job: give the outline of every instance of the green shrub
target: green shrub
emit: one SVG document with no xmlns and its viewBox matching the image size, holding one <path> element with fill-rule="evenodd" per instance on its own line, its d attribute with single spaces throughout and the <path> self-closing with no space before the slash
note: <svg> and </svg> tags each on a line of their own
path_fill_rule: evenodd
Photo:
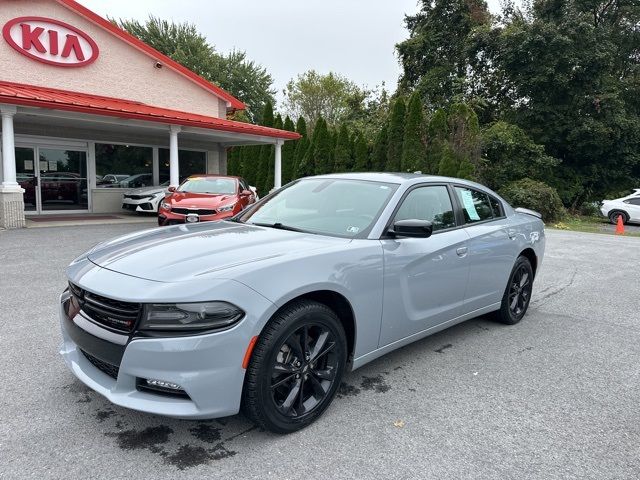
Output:
<svg viewBox="0 0 640 480">
<path fill-rule="evenodd" d="M 521 207 L 530 209 L 541 213 L 545 222 L 554 222 L 563 218 L 566 213 L 560 198 L 556 190 L 545 183 L 526 178 L 519 180 L 512 182 L 503 187 L 499 192 L 513 207 Z"/>
</svg>

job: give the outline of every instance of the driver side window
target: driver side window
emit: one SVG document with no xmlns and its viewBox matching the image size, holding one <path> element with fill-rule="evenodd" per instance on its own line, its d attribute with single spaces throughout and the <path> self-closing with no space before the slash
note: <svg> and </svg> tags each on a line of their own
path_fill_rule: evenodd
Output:
<svg viewBox="0 0 640 480">
<path fill-rule="evenodd" d="M 440 230 L 454 227 L 456 226 L 454 213 L 452 203 L 446 186 L 427 186 L 415 188 L 406 196 L 395 217 L 395 221 L 413 219 L 430 221 L 432 223 L 434 232 Z"/>
</svg>

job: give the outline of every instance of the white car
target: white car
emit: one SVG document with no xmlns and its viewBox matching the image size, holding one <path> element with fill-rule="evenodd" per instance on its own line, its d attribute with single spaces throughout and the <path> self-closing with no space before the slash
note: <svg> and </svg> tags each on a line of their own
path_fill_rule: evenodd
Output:
<svg viewBox="0 0 640 480">
<path fill-rule="evenodd" d="M 613 200 L 603 200 L 601 204 L 600 209 L 603 215 L 609 218 L 612 224 L 616 224 L 619 216 L 621 216 L 624 224 L 631 222 L 636 222 L 640 223 L 640 188 L 633 190 L 633 193 L 621 198 Z"/>
<path fill-rule="evenodd" d="M 152 186 L 129 190 L 123 194 L 122 207 L 125 210 L 136 212 L 140 212 L 157 213 L 159 204 L 165 197 L 168 192 L 169 180 L 158 186 Z"/>
</svg>

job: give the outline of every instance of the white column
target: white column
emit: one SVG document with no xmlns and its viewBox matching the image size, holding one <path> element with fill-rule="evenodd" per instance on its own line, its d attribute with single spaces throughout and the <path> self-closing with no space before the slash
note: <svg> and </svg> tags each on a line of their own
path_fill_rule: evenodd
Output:
<svg viewBox="0 0 640 480">
<path fill-rule="evenodd" d="M 283 142 L 282 140 L 277 140 L 275 146 L 275 161 L 274 184 L 274 189 L 279 189 L 281 186 L 281 173 L 282 169 L 281 162 L 281 149 Z"/>
<path fill-rule="evenodd" d="M 0 114 L 2 118 L 2 162 L 3 180 L 0 189 L 4 191 L 24 192 L 16 181 L 15 145 L 13 118 L 17 110 L 16 106 L 2 106 L 0 109 Z"/>
<path fill-rule="evenodd" d="M 177 187 L 179 184 L 179 168 L 178 145 L 178 134 L 181 130 L 180 126 L 171 125 L 170 129 L 170 186 Z"/>
</svg>

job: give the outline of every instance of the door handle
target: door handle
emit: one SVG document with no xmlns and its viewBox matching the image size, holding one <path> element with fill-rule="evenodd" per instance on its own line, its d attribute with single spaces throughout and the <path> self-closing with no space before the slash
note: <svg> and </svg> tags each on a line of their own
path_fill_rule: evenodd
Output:
<svg viewBox="0 0 640 480">
<path fill-rule="evenodd" d="M 456 252 L 459 257 L 463 257 L 467 255 L 468 251 L 468 248 L 466 247 L 460 247 L 458 248 L 457 248 Z"/>
<path fill-rule="evenodd" d="M 508 231 L 508 237 L 512 240 L 516 238 L 517 234 L 516 230 L 511 229 L 509 230 Z"/>
</svg>

